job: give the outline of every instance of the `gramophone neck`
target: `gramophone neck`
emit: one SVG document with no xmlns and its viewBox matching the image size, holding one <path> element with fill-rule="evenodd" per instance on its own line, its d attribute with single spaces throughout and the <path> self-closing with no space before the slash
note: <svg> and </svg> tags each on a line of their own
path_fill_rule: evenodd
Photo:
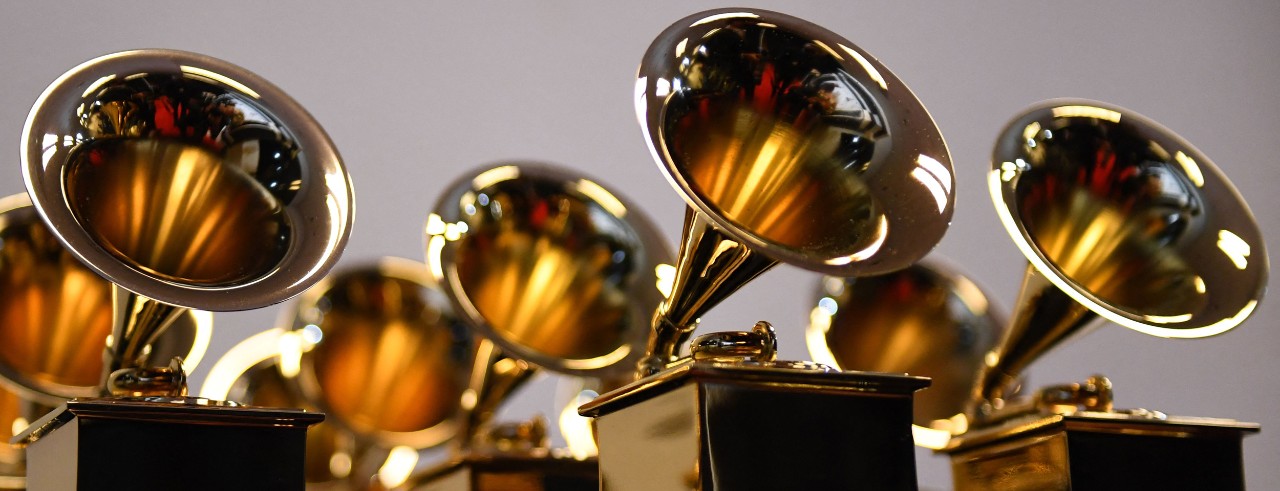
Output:
<svg viewBox="0 0 1280 491">
<path fill-rule="evenodd" d="M 460 427 L 454 440 L 455 451 L 460 455 L 472 449 L 482 437 L 481 433 L 489 428 L 494 415 L 508 396 L 536 374 L 538 369 L 527 362 L 506 355 L 490 340 L 482 338 L 477 340 L 477 346 L 469 387 L 464 397 Z"/>
<path fill-rule="evenodd" d="M 134 396 L 164 395 L 169 396 L 185 396 L 187 388 L 180 364 L 175 364 L 177 373 L 171 374 L 173 382 L 155 385 L 153 377 L 147 377 L 153 381 L 139 386 L 129 386 L 134 377 L 112 377 L 113 373 L 123 370 L 133 370 L 168 371 L 174 368 L 148 368 L 153 360 L 149 360 L 147 348 L 177 319 L 187 312 L 187 308 L 167 304 L 133 293 L 117 285 L 113 285 L 112 294 L 114 305 L 112 334 L 104 355 L 103 395 Z M 161 360 L 161 364 L 169 363 L 169 360 Z"/>
<path fill-rule="evenodd" d="M 676 269 L 670 293 L 655 313 L 646 356 L 640 363 L 641 377 L 656 373 L 677 360 L 679 349 L 696 327 L 700 317 L 743 285 L 775 265 L 777 261 L 756 252 L 718 228 L 702 213 L 689 207 L 686 214 Z"/>
<path fill-rule="evenodd" d="M 1027 366 L 1067 339 L 1090 330 L 1098 325 L 1100 317 L 1062 291 L 1032 265 L 1028 265 L 1024 277 L 1011 323 L 1003 339 L 988 356 L 976 389 L 979 404 L 992 402 L 1006 398 Z"/>
</svg>

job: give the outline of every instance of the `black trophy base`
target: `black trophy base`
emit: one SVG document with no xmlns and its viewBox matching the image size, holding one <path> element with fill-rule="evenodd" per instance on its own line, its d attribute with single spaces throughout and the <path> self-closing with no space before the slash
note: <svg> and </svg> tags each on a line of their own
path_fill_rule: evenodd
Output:
<svg viewBox="0 0 1280 491">
<path fill-rule="evenodd" d="M 582 407 L 579 413 L 596 418 L 602 489 L 613 491 L 827 489 L 854 490 L 916 490 L 917 486 L 911 425 L 913 392 L 928 385 L 928 378 L 857 372 L 828 372 L 746 364 L 691 362 L 641 380 L 604 395 Z"/>
<path fill-rule="evenodd" d="M 1244 490 L 1245 486 L 1241 443 L 1243 436 L 1260 431 L 1257 424 L 1205 418 L 1176 418 L 1159 419 L 1115 413 L 1082 412 L 1074 415 L 1033 416 L 1010 421 L 995 427 L 975 430 L 954 439 L 943 452 L 951 455 L 954 482 L 956 491 L 998 490 L 1019 491 L 1025 490 L 1164 489 Z"/>
<path fill-rule="evenodd" d="M 294 410 L 201 405 L 202 399 L 180 398 L 157 402 L 110 399 L 72 400 L 35 422 L 13 441 L 27 446 L 27 486 L 31 491 L 196 490 L 303 490 L 306 427 L 324 420 L 322 414 Z"/>
<path fill-rule="evenodd" d="M 474 454 L 454 460 L 428 471 L 411 486 L 411 491 L 596 491 L 600 490 L 598 465 L 596 459 L 578 459 L 540 455 L 504 454 Z"/>
</svg>

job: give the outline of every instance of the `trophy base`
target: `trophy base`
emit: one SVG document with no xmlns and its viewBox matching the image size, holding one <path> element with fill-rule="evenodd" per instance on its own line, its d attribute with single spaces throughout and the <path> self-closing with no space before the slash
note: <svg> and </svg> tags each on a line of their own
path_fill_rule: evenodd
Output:
<svg viewBox="0 0 1280 491">
<path fill-rule="evenodd" d="M 1071 415 L 1038 415 L 1011 420 L 995 427 L 978 429 L 955 438 L 941 452 L 950 454 L 956 491 L 982 490 L 1035 491 L 1081 489 L 1194 489 L 1245 490 L 1241 442 L 1244 435 L 1259 432 L 1259 425 L 1220 419 L 1173 417 L 1160 419 L 1116 413 L 1081 412 Z"/>
<path fill-rule="evenodd" d="M 157 399 L 73 399 L 33 423 L 12 442 L 27 446 L 27 484 L 31 490 L 92 491 L 144 489 L 223 490 L 227 489 L 302 490 L 306 427 L 324 420 L 322 414 L 286 409 L 207 405 L 212 401 L 192 398 Z"/>
<path fill-rule="evenodd" d="M 862 372 L 831 372 L 785 368 L 778 364 L 694 362 L 672 368 L 603 395 L 580 408 L 581 415 L 596 418 L 602 488 L 612 491 L 826 489 L 916 490 L 917 486 L 911 425 L 913 392 L 930 384 L 926 378 Z"/>
<path fill-rule="evenodd" d="M 414 491 L 507 491 L 511 490 L 534 491 L 596 491 L 600 489 L 598 464 L 595 458 L 583 460 L 548 456 L 514 455 L 497 454 L 493 455 L 472 455 L 443 464 L 426 472 L 410 489 Z"/>
</svg>

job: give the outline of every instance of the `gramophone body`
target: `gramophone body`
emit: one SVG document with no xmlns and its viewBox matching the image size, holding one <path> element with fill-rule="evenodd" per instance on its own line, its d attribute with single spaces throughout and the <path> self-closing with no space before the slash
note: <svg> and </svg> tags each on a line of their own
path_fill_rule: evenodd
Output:
<svg viewBox="0 0 1280 491">
<path fill-rule="evenodd" d="M 462 403 L 468 415 L 450 461 L 415 478 L 409 489 L 599 489 L 594 443 L 587 424 L 571 424 L 568 449 L 547 449 L 545 423 L 538 419 L 517 424 L 492 422 L 492 416 L 506 395 L 539 368 L 607 385 L 630 374 L 641 354 L 649 315 L 661 300 L 658 270 L 671 262 L 670 253 L 648 218 L 594 180 L 545 164 L 521 162 L 500 165 L 463 177 L 448 187 L 427 223 L 428 263 L 462 318 L 481 338 L 475 357 L 468 399 Z M 575 412 L 556 419 L 579 419 Z"/>
<path fill-rule="evenodd" d="M 602 483 L 610 489 L 858 489 L 916 489 L 910 427 L 912 394 L 929 382 L 910 376 L 853 372 L 841 373 L 813 363 L 777 361 L 773 328 L 763 321 L 751 331 L 706 334 L 693 341 L 689 358 L 680 353 L 704 313 L 744 284 L 780 262 L 816 271 L 849 276 L 893 271 L 913 263 L 935 245 L 950 222 L 953 183 L 949 154 L 931 118 L 907 87 L 879 62 L 846 39 L 807 22 L 778 13 L 751 9 L 722 9 L 686 16 L 659 35 L 644 56 L 636 82 L 637 114 L 654 159 L 689 207 L 671 292 L 654 314 L 647 353 L 639 368 L 643 378 L 582 407 L 582 413 L 599 417 Z"/>
<path fill-rule="evenodd" d="M 186 396 L 186 377 L 179 360 L 153 360 L 147 347 L 188 309 L 245 310 L 284 301 L 316 281 L 336 262 L 351 228 L 351 184 L 331 142 L 310 116 L 279 89 L 243 69 L 215 59 L 184 52 L 151 50 L 117 53 L 86 62 L 63 75 L 41 95 L 23 131 L 23 172 L 33 204 L 58 240 L 81 262 L 114 284 L 111 344 L 106 347 L 99 393 L 109 398 L 73 400 L 34 424 L 17 439 L 30 446 L 33 489 L 122 489 L 142 487 L 302 489 L 302 452 L 306 428 L 324 416 L 296 410 L 251 409 Z M 141 462 L 162 463 L 138 472 L 120 472 Z"/>
<path fill-rule="evenodd" d="M 1026 366 L 1063 340 L 1094 328 L 1102 318 L 1141 332 L 1163 337 L 1194 338 L 1219 334 L 1237 326 L 1253 312 L 1262 295 L 1268 268 L 1262 237 L 1248 208 L 1230 183 L 1207 157 L 1169 130 L 1131 111 L 1092 101 L 1043 102 L 1015 118 L 998 139 L 988 182 L 1001 219 L 1030 262 L 1012 322 L 1003 340 L 989 354 L 975 386 L 968 431 L 952 439 L 944 450 L 952 456 L 956 489 L 1084 489 L 1111 488 L 1244 489 L 1241 438 L 1258 430 L 1258 425 L 1219 419 L 1170 417 L 1154 410 L 1115 410 L 1110 381 L 1097 375 L 1085 383 L 1046 387 L 1029 397 L 1014 397 L 1009 390 Z"/>
<path fill-rule="evenodd" d="M 1073 414 L 1031 415 L 967 433 L 947 447 L 957 491 L 1006 490 L 1014 491 L 1086 489 L 1245 489 L 1241 441 L 1244 436 L 1259 432 L 1259 425 L 1219 419 L 1169 417 L 1155 420 L 1148 415 L 1134 415 L 1111 412 L 1081 412 Z"/>
</svg>

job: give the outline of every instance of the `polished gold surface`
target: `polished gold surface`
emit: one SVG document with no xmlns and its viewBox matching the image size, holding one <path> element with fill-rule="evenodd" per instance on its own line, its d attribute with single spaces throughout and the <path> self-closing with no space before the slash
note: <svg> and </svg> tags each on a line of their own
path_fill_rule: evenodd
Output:
<svg viewBox="0 0 1280 491">
<path fill-rule="evenodd" d="M 883 65 L 848 40 L 809 22 L 779 13 L 753 9 L 721 9 L 694 14 L 674 23 L 657 37 L 643 57 L 636 84 L 636 111 L 653 156 L 689 206 L 672 292 L 654 315 L 646 356 L 640 364 L 641 375 L 652 374 L 678 361 L 681 347 L 696 327 L 697 320 L 722 299 L 778 262 L 826 273 L 847 276 L 884 273 L 905 267 L 929 252 L 947 228 L 953 208 L 954 183 L 948 151 L 932 119 L 910 90 Z"/>
<path fill-rule="evenodd" d="M 457 263 L 459 282 L 476 309 L 504 336 L 552 357 L 572 359 L 589 359 L 608 356 L 626 342 L 627 331 L 616 328 L 625 319 L 629 300 L 619 284 L 610 281 L 610 269 L 618 268 L 612 257 L 617 247 L 606 242 L 587 243 L 565 240 L 565 236 L 582 226 L 570 222 L 573 215 L 586 218 L 586 209 L 573 209 L 574 204 L 565 203 L 544 222 L 546 228 L 518 229 L 509 222 L 495 225 L 477 224 L 466 245 L 459 248 Z M 507 210 L 519 210 L 529 205 L 510 201 L 512 196 L 497 193 L 491 199 Z M 579 326 L 571 330 L 563 326 Z"/>
<path fill-rule="evenodd" d="M 951 428 L 950 418 L 967 410 L 976 376 L 982 366 L 984 357 L 1000 339 L 1006 323 L 1004 315 L 991 305 L 986 294 L 969 279 L 936 260 L 927 260 L 900 271 L 884 275 L 856 278 L 823 277 L 817 299 L 811 312 L 806 337 L 811 355 L 815 361 L 830 364 L 841 369 L 910 374 L 931 377 L 933 385 L 915 396 L 913 422 L 919 426 Z"/>
<path fill-rule="evenodd" d="M 841 149 L 854 131 L 840 126 L 841 119 L 822 117 L 829 104 L 817 99 L 808 107 L 784 108 L 783 94 L 762 87 L 763 99 L 753 99 L 750 92 L 731 92 L 694 103 L 697 107 L 670 124 L 667 132 L 680 169 L 703 196 L 733 222 L 771 242 L 790 248 L 830 256 L 848 256 L 880 240 L 877 228 L 884 216 L 864 181 L 847 168 L 861 164 L 850 162 L 854 149 Z M 788 119 L 777 117 L 789 108 L 797 112 Z"/>
<path fill-rule="evenodd" d="M 470 373 L 471 337 L 454 314 L 448 300 L 431 280 L 425 264 L 389 257 L 376 264 L 337 272 L 301 297 L 288 323 L 303 340 L 299 380 L 304 396 L 326 412 L 335 422 L 366 438 L 385 446 L 402 445 L 418 448 L 433 446 L 455 436 L 459 406 Z"/>
<path fill-rule="evenodd" d="M 311 116 L 278 88 L 240 67 L 198 54 L 165 50 L 141 50 L 109 54 L 75 67 L 49 86 L 34 106 L 23 131 L 23 173 L 33 203 L 60 241 L 90 268 L 129 291 L 170 305 L 220 311 L 258 308 L 288 299 L 320 279 L 337 260 L 351 228 L 353 200 L 349 178 L 331 142 Z"/>
<path fill-rule="evenodd" d="M 47 88 L 33 107 L 23 131 L 23 173 L 31 201 L 58 240 L 87 266 L 114 284 L 114 313 L 102 393 L 123 396 L 184 396 L 185 376 L 153 367 L 171 360 L 151 360 L 145 347 L 160 336 L 185 309 L 242 310 L 278 303 L 297 294 L 316 281 L 335 263 L 351 228 L 353 200 L 350 181 L 332 145 L 317 123 L 284 93 L 256 75 L 220 60 L 180 51 L 142 50 L 105 55 L 71 69 Z"/>
<path fill-rule="evenodd" d="M 113 369 L 104 370 L 103 353 L 112 330 L 113 302 L 112 285 L 96 275 L 65 250 L 41 220 L 24 194 L 0 199 L 0 376 L 28 392 L 27 397 L 48 405 L 55 405 L 67 398 L 97 395 L 96 388 Z M 174 357 L 182 357 L 187 369 L 194 369 L 203 355 L 211 333 L 211 316 L 205 312 L 179 311 L 172 328 L 157 337 L 139 336 L 126 357 L 136 360 L 146 358 L 165 365 Z"/>
<path fill-rule="evenodd" d="M 172 281 L 211 286 L 230 285 L 255 280 L 276 267 L 290 245 L 291 230 L 280 203 L 267 189 L 247 174 L 242 162 L 225 162 L 222 156 L 199 146 L 172 140 L 144 140 L 110 139 L 89 144 L 78 150 L 67 168 L 66 185 L 72 211 L 101 247 L 135 267 Z"/>
<path fill-rule="evenodd" d="M 1009 387 L 1026 366 L 1065 339 L 1091 329 L 1102 318 L 1144 333 L 1165 337 L 1192 338 L 1219 334 L 1238 325 L 1251 315 L 1264 291 L 1268 270 L 1264 241 L 1250 211 L 1230 182 L 1207 157 L 1171 131 L 1131 111 L 1091 101 L 1058 100 L 1042 103 L 1017 116 L 998 137 L 988 183 L 1002 223 L 1030 262 L 1008 332 L 989 358 L 973 395 L 983 414 L 1000 409 Z"/>
<path fill-rule="evenodd" d="M 638 356 L 649 315 L 661 300 L 655 268 L 671 259 L 654 228 L 642 214 L 596 182 L 550 166 L 522 163 L 494 167 L 463 178 L 449 187 L 427 224 L 428 261 L 467 320 L 511 356 L 554 370 L 589 376 L 627 370 Z"/>
<path fill-rule="evenodd" d="M 0 438 L 0 467 L 0 475 L 8 474 L 3 470 L 8 469 L 12 470 L 16 465 L 22 462 L 24 452 L 19 448 L 8 443 L 9 439 L 21 430 L 25 429 L 30 420 L 25 419 L 30 416 L 24 411 L 25 401 L 16 393 L 0 385 Z"/>
<path fill-rule="evenodd" d="M 0 361 L 14 371 L 35 381 L 65 386 L 92 387 L 98 384 L 103 376 L 102 357 L 106 337 L 111 331 L 112 314 L 111 285 L 96 275 L 65 250 L 40 220 L 33 207 L 25 206 L 5 211 L 0 217 Z"/>
</svg>

